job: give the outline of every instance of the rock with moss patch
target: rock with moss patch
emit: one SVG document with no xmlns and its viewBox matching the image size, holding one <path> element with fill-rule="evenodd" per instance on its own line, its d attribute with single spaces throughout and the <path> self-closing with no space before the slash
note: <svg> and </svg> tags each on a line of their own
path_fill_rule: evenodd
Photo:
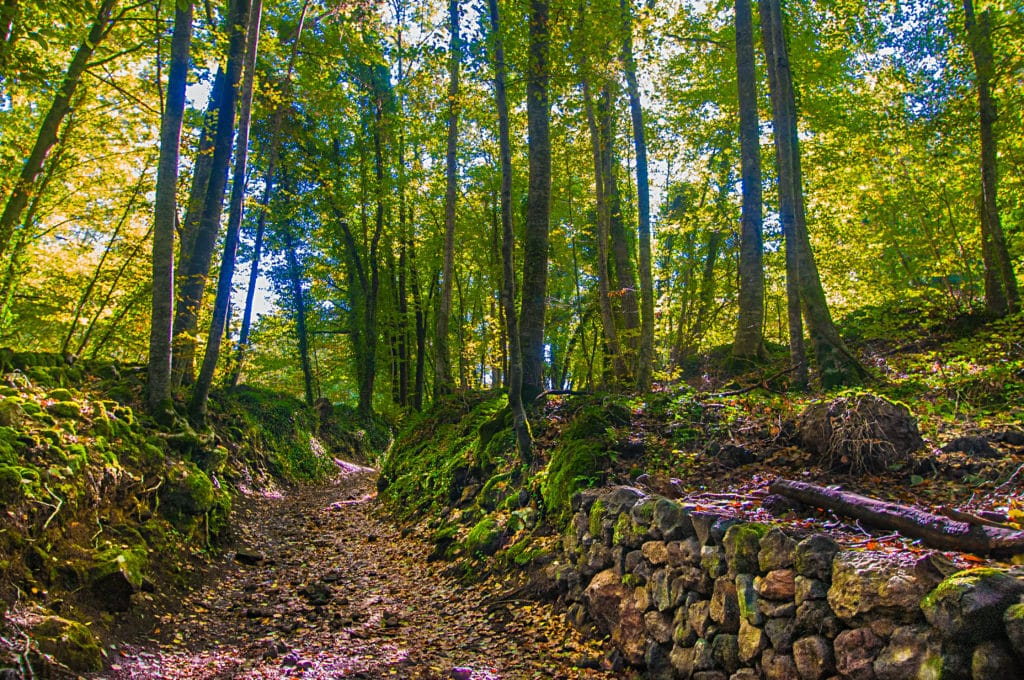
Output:
<svg viewBox="0 0 1024 680">
<path fill-rule="evenodd" d="M 999 569 L 989 568 L 980 568 L 958 572 L 947 578 L 921 601 L 921 608 L 927 620 L 942 633 L 947 640 L 978 642 L 997 638 L 1004 632 L 1003 617 L 1005 611 L 1010 605 L 1017 604 L 1024 591 L 1024 582 Z"/>
<path fill-rule="evenodd" d="M 127 611 L 131 605 L 131 596 L 142 587 L 143 575 L 148 559 L 145 547 L 138 546 L 131 548 L 123 548 L 113 547 L 103 551 L 95 556 L 95 562 L 88 575 L 91 591 L 105 610 L 115 612 Z"/>
<path fill-rule="evenodd" d="M 178 462 L 168 467 L 161 494 L 161 512 L 180 528 L 189 524 L 194 517 L 203 515 L 214 506 L 214 491 L 212 481 L 193 462 Z"/>
<path fill-rule="evenodd" d="M 20 426 L 25 416 L 25 412 L 22 408 L 20 400 L 13 398 L 4 398 L 0 400 L 0 426 L 16 428 Z"/>
<path fill-rule="evenodd" d="M 1024 603 L 1021 603 L 1012 605 L 1005 610 L 1003 617 L 1007 635 L 1015 651 L 1021 659 L 1024 659 Z"/>
<path fill-rule="evenodd" d="M 52 656 L 58 662 L 77 673 L 99 672 L 103 667 L 101 649 L 91 631 L 83 624 L 55 616 L 47 616 L 32 630 L 32 636 L 41 652 Z"/>
<path fill-rule="evenodd" d="M 828 602 L 838 617 L 848 624 L 855 624 L 875 616 L 888 616 L 898 621 L 911 622 L 920 616 L 919 603 L 927 591 L 928 584 L 915 577 L 913 571 L 884 556 L 870 553 L 842 552 L 835 556 L 831 586 L 828 592 Z"/>
<path fill-rule="evenodd" d="M 468 554 L 492 555 L 500 548 L 503 536 L 502 528 L 494 518 L 488 516 L 479 521 L 470 531 L 463 542 L 464 548 Z"/>
<path fill-rule="evenodd" d="M 75 401 L 57 401 L 46 406 L 48 412 L 54 416 L 64 418 L 81 418 L 81 404 Z"/>
<path fill-rule="evenodd" d="M 761 549 L 760 541 L 768 531 L 768 526 L 754 523 L 744 523 L 731 526 L 726 532 L 723 538 L 723 543 L 730 572 L 734 574 L 739 573 L 754 573 L 759 569 L 758 556 Z"/>
</svg>

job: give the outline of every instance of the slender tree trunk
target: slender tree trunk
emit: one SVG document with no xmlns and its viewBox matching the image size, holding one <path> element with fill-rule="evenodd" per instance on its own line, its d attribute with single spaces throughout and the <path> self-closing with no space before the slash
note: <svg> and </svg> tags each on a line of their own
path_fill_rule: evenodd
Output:
<svg viewBox="0 0 1024 680">
<path fill-rule="evenodd" d="M 271 118 L 266 170 L 264 174 L 263 189 L 259 204 L 251 264 L 244 308 L 240 329 L 235 365 L 230 381 L 232 387 L 237 386 L 241 373 L 251 330 L 253 307 L 259 274 L 267 216 L 274 191 L 277 169 L 280 157 L 280 134 L 287 108 L 286 104 L 309 4 L 309 0 L 305 0 L 299 15 L 294 37 L 286 75 Z"/>
<path fill-rule="evenodd" d="M 171 46 L 171 61 L 168 79 L 166 107 L 161 120 L 161 142 L 156 189 L 153 234 L 151 323 L 147 391 L 147 404 L 151 413 L 164 418 L 171 407 L 172 317 L 174 299 L 174 240 L 177 211 L 176 195 L 181 132 L 183 120 L 192 28 L 192 2 L 177 4 Z"/>
<path fill-rule="evenodd" d="M 523 383 L 522 388 L 524 401 L 529 402 L 543 390 L 544 340 L 546 305 L 550 209 L 551 169 L 549 82 L 550 78 L 549 49 L 550 37 L 548 0 L 530 0 L 528 63 L 526 87 L 529 147 L 528 152 L 529 180 L 523 246 L 523 275 L 520 323 L 520 338 L 523 368 Z"/>
<path fill-rule="evenodd" d="M 525 462 L 532 461 L 533 439 L 522 398 L 523 376 L 523 357 L 515 303 L 516 293 L 516 281 L 514 261 L 514 241 L 512 195 L 512 175 L 510 131 L 506 81 L 506 64 L 498 4 L 497 0 L 488 0 L 490 18 L 494 68 L 494 84 L 499 133 L 499 152 L 501 176 L 500 199 L 502 234 L 502 273 L 503 282 L 501 296 L 509 347 L 508 384 L 508 400 L 513 419 L 513 430 L 520 459 Z"/>
<path fill-rule="evenodd" d="M 306 318 L 305 298 L 302 286 L 302 272 L 296 250 L 296 245 L 290 227 L 286 225 L 284 232 L 286 257 L 288 268 L 289 283 L 292 294 L 299 354 L 304 381 L 305 402 L 312 407 L 314 401 L 313 374 L 310 360 L 309 339 Z"/>
<path fill-rule="evenodd" d="M 972 0 L 963 0 L 969 44 L 976 70 L 976 86 L 978 97 L 981 151 L 980 158 L 982 191 L 981 212 L 983 259 L 986 269 L 986 306 L 991 313 L 1001 316 L 1019 310 L 1019 296 L 1015 274 L 1002 227 L 998 204 L 998 176 L 997 153 L 994 125 L 996 118 L 996 107 L 992 91 L 994 72 L 990 9 L 976 17 Z"/>
<path fill-rule="evenodd" d="M 208 399 L 220 353 L 221 343 L 225 336 L 235 269 L 236 257 L 244 206 L 251 113 L 262 11 L 262 0 L 252 0 L 246 40 L 246 54 L 244 64 L 244 76 L 240 97 L 240 108 L 236 150 L 227 228 L 212 316 L 203 360 L 190 405 L 190 414 L 195 421 L 201 423 L 205 421 Z"/>
<path fill-rule="evenodd" d="M 409 249 L 409 269 L 410 285 L 414 308 L 415 326 L 416 356 L 412 403 L 415 411 L 422 411 L 425 391 L 425 368 L 427 325 L 424 302 L 419 281 L 420 277 L 416 259 L 415 240 L 410 238 L 408 245 Z M 413 213 L 411 205 L 409 211 L 409 221 L 413 224 Z"/>
<path fill-rule="evenodd" d="M 750 0 L 735 0 L 736 56 L 739 103 L 742 191 L 739 268 L 738 318 L 732 356 L 740 361 L 759 361 L 765 357 L 763 336 L 764 316 L 764 283 L 762 217 L 762 186 L 759 119 L 758 114 L 752 14 Z"/>
<path fill-rule="evenodd" d="M 780 214 L 785 232 L 787 221 L 791 222 L 791 233 L 797 277 L 797 295 L 806 320 L 817 362 L 819 375 L 824 387 L 858 383 L 866 376 L 866 372 L 842 341 L 832 320 L 811 249 L 804 212 L 795 99 L 782 14 L 779 0 L 762 0 L 760 7 L 774 117 L 780 200 Z M 787 240 L 787 261 L 791 245 Z M 791 308 L 791 325 L 794 312 Z"/>
<path fill-rule="evenodd" d="M 590 132 L 594 173 L 597 215 L 597 258 L 598 300 L 604 337 L 604 344 L 614 383 L 618 383 L 626 379 L 628 372 L 624 363 L 613 316 L 609 288 L 608 265 L 609 218 L 603 185 L 602 152 L 600 135 L 594 112 L 593 100 L 587 77 L 583 75 L 582 80 L 585 112 Z"/>
<path fill-rule="evenodd" d="M 194 379 L 194 362 L 199 314 L 220 226 L 234 134 L 237 91 L 243 63 L 250 4 L 250 0 L 232 0 L 228 21 L 230 29 L 228 60 L 225 70 L 225 85 L 218 115 L 212 166 L 206 197 L 193 249 L 184 268 L 184 276 L 175 312 L 173 346 L 172 378 L 175 384 L 191 384 Z"/>
<path fill-rule="evenodd" d="M 650 199 L 646 142 L 642 108 L 637 77 L 637 70 L 633 50 L 631 9 L 630 0 L 620 0 L 623 24 L 623 38 L 622 55 L 629 99 L 635 151 L 638 210 L 638 242 L 641 297 L 641 326 L 640 349 L 636 379 L 638 389 L 642 391 L 650 390 L 653 374 L 654 348 L 654 296 L 651 252 Z"/>
<path fill-rule="evenodd" d="M 614 265 L 614 285 L 617 292 L 616 297 L 620 302 L 622 325 L 626 332 L 622 343 L 634 354 L 639 347 L 641 319 L 637 298 L 636 272 L 621 209 L 621 200 L 617 180 L 618 160 L 615 154 L 615 131 L 614 127 L 615 109 L 611 83 L 605 83 L 598 104 L 601 140 L 602 170 L 602 182 L 609 220 L 609 233 Z M 636 356 L 632 356 L 629 362 L 635 371 Z"/>
<path fill-rule="evenodd" d="M 63 120 L 71 110 L 71 100 L 80 83 L 93 53 L 112 28 L 111 16 L 118 0 L 102 0 L 87 36 L 76 52 L 67 70 L 63 81 L 48 112 L 41 122 L 35 143 L 10 194 L 7 198 L 3 212 L 0 216 L 0 258 L 5 253 L 23 213 L 35 189 L 36 181 L 43 169 L 47 157 L 58 140 L 58 134 Z"/>
<path fill-rule="evenodd" d="M 450 35 L 448 104 L 449 108 L 447 127 L 445 224 L 441 292 L 436 321 L 434 343 L 434 398 L 453 392 L 454 382 L 452 374 L 448 332 L 452 303 L 454 267 L 456 200 L 458 190 L 457 153 L 459 105 L 459 70 L 461 59 L 458 0 L 449 0 L 449 27 Z"/>
</svg>

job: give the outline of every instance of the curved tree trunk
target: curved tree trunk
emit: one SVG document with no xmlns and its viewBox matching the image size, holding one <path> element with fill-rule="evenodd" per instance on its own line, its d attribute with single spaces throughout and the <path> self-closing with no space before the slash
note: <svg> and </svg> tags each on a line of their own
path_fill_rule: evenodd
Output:
<svg viewBox="0 0 1024 680">
<path fill-rule="evenodd" d="M 180 145 L 192 29 L 192 3 L 177 4 L 171 45 L 171 60 L 168 82 L 166 107 L 161 120 L 161 142 L 156 191 L 153 234 L 151 323 L 147 392 L 148 409 L 157 416 L 170 409 L 172 319 L 174 290 L 174 239 L 177 208 L 176 196 Z"/>
<path fill-rule="evenodd" d="M 757 361 L 765 357 L 763 338 L 764 302 L 763 240 L 762 227 L 762 185 L 759 120 L 758 115 L 752 15 L 750 0 L 735 0 L 736 55 L 739 103 L 742 191 L 739 268 L 738 320 L 732 354 L 736 359 Z"/>
<path fill-rule="evenodd" d="M 243 216 L 251 113 L 262 10 L 262 0 L 252 0 L 246 43 L 246 51 L 238 127 L 237 145 L 227 228 L 212 316 L 203 360 L 190 405 L 190 414 L 194 420 L 201 423 L 205 421 L 208 399 L 227 324 L 240 230 Z"/>
<path fill-rule="evenodd" d="M 7 200 L 3 212 L 0 216 L 0 258 L 5 253 L 23 213 L 36 187 L 36 181 L 42 171 L 47 157 L 58 140 L 58 134 L 64 119 L 71 110 L 71 100 L 81 81 L 90 59 L 96 48 L 108 34 L 113 25 L 111 17 L 118 0 L 102 0 L 86 38 L 78 48 L 66 72 L 61 85 L 48 112 L 39 125 L 39 130 L 35 143 Z"/>
<path fill-rule="evenodd" d="M 550 78 L 549 49 L 550 37 L 548 0 L 530 0 L 528 64 L 526 87 L 529 146 L 528 151 L 529 179 L 523 246 L 523 274 L 520 325 L 520 336 L 523 370 L 523 382 L 522 389 L 524 401 L 529 402 L 543 390 L 544 341 L 546 304 L 550 207 L 551 169 L 549 82 Z"/>
</svg>

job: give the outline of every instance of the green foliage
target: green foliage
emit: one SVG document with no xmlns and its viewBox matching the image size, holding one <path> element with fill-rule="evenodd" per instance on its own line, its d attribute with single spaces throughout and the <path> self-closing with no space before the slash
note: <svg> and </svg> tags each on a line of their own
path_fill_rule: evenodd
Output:
<svg viewBox="0 0 1024 680">
<path fill-rule="evenodd" d="M 493 517 L 487 516 L 480 520 L 469 532 L 463 542 L 463 546 L 467 554 L 475 556 L 479 555 L 488 556 L 495 554 L 499 548 L 503 537 L 503 533 L 500 525 Z"/>
</svg>

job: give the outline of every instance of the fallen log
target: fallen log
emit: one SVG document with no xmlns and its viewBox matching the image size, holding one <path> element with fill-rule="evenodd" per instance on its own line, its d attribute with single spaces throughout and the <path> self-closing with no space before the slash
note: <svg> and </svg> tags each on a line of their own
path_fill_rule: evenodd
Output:
<svg viewBox="0 0 1024 680">
<path fill-rule="evenodd" d="M 1020 531 L 988 526 L 975 525 L 928 512 L 919 508 L 868 497 L 834 488 L 828 488 L 797 481 L 777 479 L 770 486 L 770 492 L 790 498 L 811 506 L 826 508 L 879 528 L 895 530 L 908 537 L 920 539 L 931 547 L 979 554 L 1010 555 L 1024 553 L 1024 531 Z"/>
</svg>

